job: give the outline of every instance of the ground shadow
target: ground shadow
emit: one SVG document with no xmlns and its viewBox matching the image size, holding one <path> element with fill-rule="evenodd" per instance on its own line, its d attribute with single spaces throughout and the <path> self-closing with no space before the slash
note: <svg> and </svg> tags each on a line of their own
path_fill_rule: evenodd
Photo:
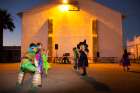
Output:
<svg viewBox="0 0 140 93">
<path fill-rule="evenodd" d="M 12 89 L 4 90 L 0 90 L 0 93 L 17 93 L 15 89 L 14 88 Z"/>
<path fill-rule="evenodd" d="M 96 80 L 95 78 L 87 76 L 85 76 L 81 78 L 93 86 L 96 90 L 97 91 L 103 91 L 110 92 L 111 90 L 109 86 L 101 82 L 97 81 Z"/>
<path fill-rule="evenodd" d="M 132 73 L 136 73 L 140 74 L 140 71 L 127 71 Z"/>
</svg>

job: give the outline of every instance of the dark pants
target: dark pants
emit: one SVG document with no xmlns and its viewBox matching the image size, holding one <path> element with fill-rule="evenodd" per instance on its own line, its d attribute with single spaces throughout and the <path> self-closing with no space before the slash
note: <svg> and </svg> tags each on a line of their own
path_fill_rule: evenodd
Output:
<svg viewBox="0 0 140 93">
<path fill-rule="evenodd" d="M 82 75 L 86 75 L 87 74 L 86 67 L 82 67 L 83 71 Z"/>
</svg>

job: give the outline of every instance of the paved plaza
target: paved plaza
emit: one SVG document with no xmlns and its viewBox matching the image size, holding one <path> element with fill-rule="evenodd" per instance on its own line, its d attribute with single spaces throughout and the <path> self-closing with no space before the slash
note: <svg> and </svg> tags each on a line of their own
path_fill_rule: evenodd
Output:
<svg viewBox="0 0 140 93">
<path fill-rule="evenodd" d="M 43 80 L 43 86 L 38 88 L 34 89 L 31 87 L 32 77 L 29 73 L 25 77 L 23 85 L 19 90 L 15 85 L 16 85 L 17 76 L 19 67 L 19 63 L 15 63 L 11 64 L 6 63 L 4 64 L 0 63 L 0 93 L 32 93 L 30 92 L 37 93 L 140 93 L 140 64 L 132 64 L 129 72 L 124 72 L 119 64 L 108 64 L 110 63 L 104 64 L 103 63 L 97 64 L 90 64 L 88 70 L 88 76 L 82 77 L 80 76 L 78 72 L 74 71 L 71 64 L 51 64 L 52 68 L 49 71 L 47 79 L 44 75 Z"/>
</svg>

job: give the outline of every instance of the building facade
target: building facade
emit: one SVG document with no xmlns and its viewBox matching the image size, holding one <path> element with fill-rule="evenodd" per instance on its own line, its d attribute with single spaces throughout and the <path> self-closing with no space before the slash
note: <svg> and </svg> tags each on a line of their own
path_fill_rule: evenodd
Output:
<svg viewBox="0 0 140 93">
<path fill-rule="evenodd" d="M 140 36 L 135 36 L 133 40 L 131 40 L 127 41 L 127 49 L 131 54 L 131 58 L 134 59 L 140 59 Z"/>
<path fill-rule="evenodd" d="M 92 58 L 97 56 L 96 55 L 98 51 L 100 55 L 100 57 L 117 57 L 119 60 L 122 55 L 122 46 L 123 48 L 122 41 L 122 14 L 109 8 L 96 2 L 95 0 L 63 0 L 64 2 L 57 0 L 51 0 L 51 2 L 34 8 L 30 10 L 23 11 L 22 13 L 18 13 L 21 15 L 22 21 L 22 40 L 21 51 L 23 55 L 31 42 L 39 42 L 43 43 L 44 48 L 48 48 L 49 50 L 49 55 L 53 57 L 55 57 L 57 52 L 57 56 L 61 56 L 65 53 L 70 53 L 71 57 L 72 55 L 72 51 L 73 47 L 76 47 L 79 42 L 86 40 L 88 44 L 89 50 L 89 54 L 88 56 Z M 55 45 L 58 45 L 58 49 L 56 52 L 55 48 Z"/>
<path fill-rule="evenodd" d="M 19 46 L 3 46 L 3 49 L 0 53 L 1 56 L 0 57 L 1 62 L 6 62 L 10 63 L 15 62 L 20 62 L 21 60 L 21 47 Z"/>
</svg>

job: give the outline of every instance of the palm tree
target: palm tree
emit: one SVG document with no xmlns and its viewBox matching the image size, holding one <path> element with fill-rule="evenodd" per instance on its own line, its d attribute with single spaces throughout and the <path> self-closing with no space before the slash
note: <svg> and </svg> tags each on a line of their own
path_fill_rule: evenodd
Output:
<svg viewBox="0 0 140 93">
<path fill-rule="evenodd" d="M 8 10 L 0 9 L 0 49 L 3 48 L 3 30 L 5 29 L 6 30 L 7 29 L 12 32 L 13 32 L 13 31 L 15 27 L 14 22 L 13 24 L 13 20 L 11 16 L 7 11 Z"/>
</svg>

